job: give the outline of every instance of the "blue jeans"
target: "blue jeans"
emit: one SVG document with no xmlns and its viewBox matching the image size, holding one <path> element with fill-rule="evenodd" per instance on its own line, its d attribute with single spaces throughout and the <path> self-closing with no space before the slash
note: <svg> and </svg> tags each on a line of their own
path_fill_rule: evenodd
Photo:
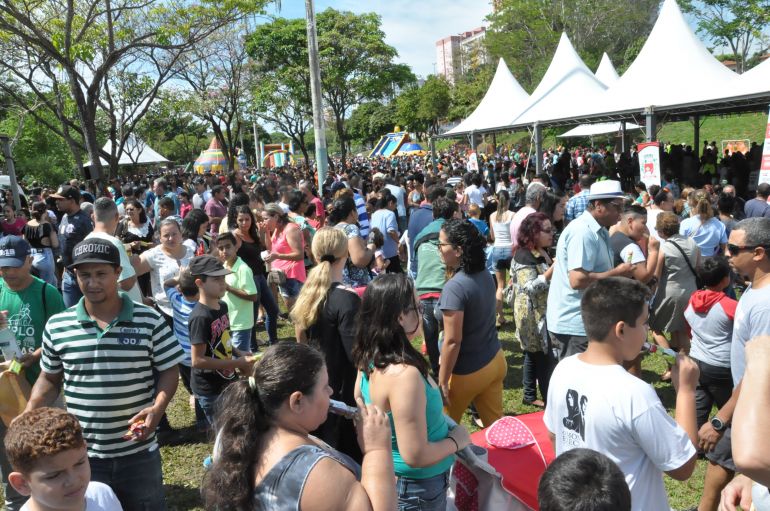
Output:
<svg viewBox="0 0 770 511">
<path fill-rule="evenodd" d="M 156 446 L 153 450 L 145 450 L 131 455 L 113 458 L 103 458 L 89 457 L 91 469 L 91 480 L 101 482 L 110 486 L 120 501 L 124 511 L 166 511 L 166 506 L 162 475 L 161 458 L 159 450 Z"/>
<path fill-rule="evenodd" d="M 275 299 L 264 275 L 255 275 L 254 280 L 259 292 L 260 297 L 259 302 L 255 302 L 255 318 L 257 317 L 258 307 L 258 303 L 264 307 L 266 314 L 265 323 L 265 327 L 268 333 L 269 345 L 275 344 L 278 341 L 277 336 L 277 322 L 279 310 L 277 303 Z M 254 331 L 257 332 L 255 327 Z"/>
<path fill-rule="evenodd" d="M 231 341 L 233 346 L 240 351 L 244 353 L 248 353 L 252 352 L 251 339 L 252 329 L 248 329 L 244 330 L 231 330 Z"/>
<path fill-rule="evenodd" d="M 429 298 L 420 300 L 423 310 L 422 318 L 424 338 L 426 345 L 431 368 L 435 377 L 438 377 L 439 371 L 439 349 L 438 345 L 439 327 L 435 314 L 435 308 L 439 300 L 438 298 Z"/>
<path fill-rule="evenodd" d="M 449 471 L 430 478 L 424 479 L 415 479 L 404 477 L 398 477 L 397 482 L 397 492 L 399 511 L 444 511 L 446 508 L 446 498 L 449 485 Z"/>
<path fill-rule="evenodd" d="M 207 423 L 209 427 L 213 427 L 218 401 L 220 395 L 204 395 L 196 394 L 195 397 L 201 408 L 205 417 Z"/>
<path fill-rule="evenodd" d="M 76 304 L 83 296 L 76 279 L 74 275 L 65 269 L 62 279 L 62 292 L 64 304 L 68 308 Z"/>
<path fill-rule="evenodd" d="M 41 249 L 32 249 L 31 251 L 33 259 L 32 266 L 35 270 L 41 279 L 55 287 L 57 287 L 57 283 L 58 283 L 55 270 L 55 262 L 52 249 L 50 248 L 43 248 Z"/>
<path fill-rule="evenodd" d="M 536 352 L 532 352 L 524 351 L 523 374 L 523 401 L 530 402 L 537 400 L 537 386 L 539 386 L 543 401 L 547 400 L 548 385 L 552 371 L 552 365 L 550 357 L 544 352 L 540 351 Z"/>
</svg>

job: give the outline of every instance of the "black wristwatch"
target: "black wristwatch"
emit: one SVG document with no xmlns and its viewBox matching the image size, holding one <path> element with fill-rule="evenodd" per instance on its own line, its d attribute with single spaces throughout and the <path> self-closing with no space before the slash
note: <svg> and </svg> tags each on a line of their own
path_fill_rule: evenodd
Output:
<svg viewBox="0 0 770 511">
<path fill-rule="evenodd" d="M 726 430 L 728 426 L 728 424 L 720 419 L 716 416 L 715 416 L 710 419 L 710 422 L 713 428 L 718 432 L 722 432 Z"/>
</svg>

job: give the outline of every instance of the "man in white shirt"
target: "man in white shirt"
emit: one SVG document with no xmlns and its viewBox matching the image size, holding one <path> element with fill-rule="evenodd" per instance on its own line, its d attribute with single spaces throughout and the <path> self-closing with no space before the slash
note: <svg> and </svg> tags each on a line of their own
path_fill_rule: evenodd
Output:
<svg viewBox="0 0 770 511">
<path fill-rule="evenodd" d="M 679 355 L 672 369 L 672 382 L 677 392 L 675 419 L 671 418 L 650 385 L 625 371 L 622 364 L 637 357 L 647 337 L 649 289 L 637 281 L 621 277 L 609 277 L 595 282 L 586 289 L 581 301 L 581 313 L 589 341 L 586 351 L 566 358 L 557 365 L 550 381 L 544 421 L 549 431 L 557 456 L 573 448 L 588 448 L 606 454 L 623 472 L 632 494 L 632 511 L 670 510 L 662 477 L 662 471 L 677 480 L 687 480 L 696 466 L 697 428 L 695 410 L 695 391 L 700 373 L 695 362 L 684 354 Z"/>
</svg>

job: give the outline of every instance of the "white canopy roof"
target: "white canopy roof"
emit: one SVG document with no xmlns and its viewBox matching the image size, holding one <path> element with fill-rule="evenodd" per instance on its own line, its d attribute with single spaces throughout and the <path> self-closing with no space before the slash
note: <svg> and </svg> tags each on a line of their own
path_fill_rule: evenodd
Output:
<svg viewBox="0 0 770 511">
<path fill-rule="evenodd" d="M 557 136 L 562 138 L 579 137 L 586 137 L 603 134 L 612 133 L 619 133 L 621 130 L 621 122 L 616 122 L 614 123 L 607 123 L 585 124 L 578 126 L 567 132 Z M 626 126 L 626 130 L 629 131 L 643 128 L 641 126 L 627 121 Z"/>
<path fill-rule="evenodd" d="M 600 80 L 605 85 L 608 87 L 614 84 L 620 78 L 608 54 L 604 52 L 599 65 L 595 74 L 596 78 Z"/>
<path fill-rule="evenodd" d="M 119 159 L 118 165 L 122 166 L 127 165 L 137 165 L 159 163 L 165 163 L 169 161 L 154 150 L 143 141 L 131 134 L 127 139 Z M 112 149 L 112 144 L 109 139 L 103 147 L 104 152 L 111 153 Z M 107 166 L 108 162 L 100 158 L 102 166 Z M 90 161 L 83 166 L 90 166 Z"/>
<path fill-rule="evenodd" d="M 621 130 L 621 122 L 608 123 L 582 124 L 565 133 L 557 136 L 562 138 L 579 137 L 588 137 L 596 135 L 612 133 L 619 133 Z M 600 80 L 604 85 L 609 86 L 615 83 L 620 78 L 607 53 L 605 52 L 602 57 L 600 64 L 595 74 L 596 78 Z M 630 122 L 625 125 L 627 130 L 639 129 L 642 127 Z"/>
<path fill-rule="evenodd" d="M 446 134 L 459 134 L 473 131 L 489 129 L 507 124 L 521 109 L 528 99 L 528 95 L 515 78 L 506 65 L 505 61 L 501 58 L 489 89 L 480 103 L 473 112 L 462 122 Z"/>
<path fill-rule="evenodd" d="M 715 58 L 698 38 L 686 21 L 675 0 L 665 0 L 655 25 L 636 59 L 621 77 L 593 102 L 581 101 L 581 114 L 588 114 L 633 111 L 641 111 L 650 106 L 683 105 L 732 96 L 738 85 L 738 76 Z M 673 54 L 676 58 L 672 61 Z"/>
<path fill-rule="evenodd" d="M 759 93 L 765 93 L 770 91 L 770 59 L 768 59 L 741 75 L 739 79 L 741 83 L 741 92 L 748 94 Z"/>
<path fill-rule="evenodd" d="M 582 103 L 593 104 L 593 100 L 599 96 L 606 90 L 606 86 L 599 81 L 581 59 L 572 45 L 566 33 L 562 33 L 561 38 L 550 65 L 541 81 L 531 96 L 527 105 L 513 121 L 508 124 L 515 125 L 529 125 L 539 121 L 566 117 Z"/>
</svg>

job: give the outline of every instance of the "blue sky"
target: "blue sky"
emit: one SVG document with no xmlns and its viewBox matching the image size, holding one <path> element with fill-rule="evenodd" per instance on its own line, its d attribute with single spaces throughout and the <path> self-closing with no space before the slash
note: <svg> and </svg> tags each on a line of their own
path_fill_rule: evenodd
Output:
<svg viewBox="0 0 770 511">
<path fill-rule="evenodd" d="M 487 0 L 422 0 L 418 2 L 411 0 L 315 0 L 316 12 L 332 7 L 339 10 L 348 10 L 356 13 L 375 12 L 382 17 L 382 29 L 386 36 L 386 42 L 396 48 L 399 54 L 397 61 L 408 64 L 419 77 L 433 74 L 435 58 L 435 42 L 444 37 L 485 25 L 484 19 L 491 11 L 491 3 Z M 282 0 L 281 12 L 269 11 L 288 18 L 305 18 L 305 2 L 301 0 Z"/>
</svg>

